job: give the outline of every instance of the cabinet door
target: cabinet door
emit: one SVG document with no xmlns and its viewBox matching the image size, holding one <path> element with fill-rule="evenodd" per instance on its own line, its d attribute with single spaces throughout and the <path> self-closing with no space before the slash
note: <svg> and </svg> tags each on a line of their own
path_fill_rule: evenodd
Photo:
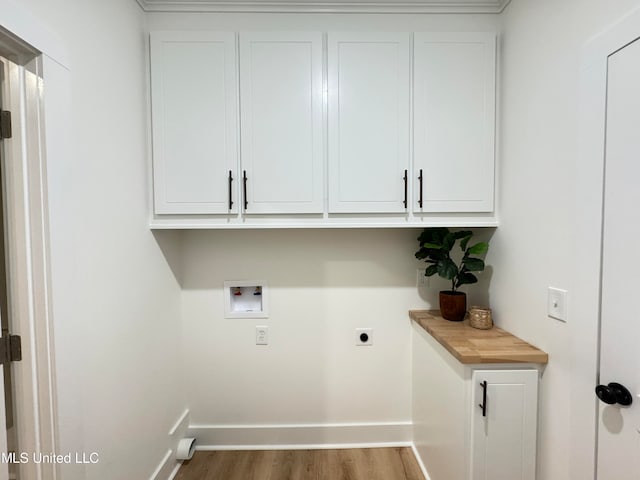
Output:
<svg viewBox="0 0 640 480">
<path fill-rule="evenodd" d="M 407 179 L 409 163 L 410 79 L 410 61 L 409 34 L 405 33 L 329 33 L 328 40 L 329 191 L 329 213 L 393 213 L 406 211 Z"/>
<path fill-rule="evenodd" d="M 208 214 L 233 213 L 237 211 L 235 196 L 237 192 L 237 87 L 235 34 L 215 32 L 156 32 L 151 34 L 151 68 L 154 201 L 155 214 Z"/>
<path fill-rule="evenodd" d="M 536 455 L 538 371 L 533 370 L 475 370 L 472 376 L 472 406 L 473 410 L 471 429 L 471 480 L 535 480 Z"/>
<path fill-rule="evenodd" d="M 246 173 L 245 213 L 323 213 L 323 157 L 322 112 L 323 79 L 322 74 L 322 35 L 318 33 L 278 33 L 263 32 L 240 34 L 241 122 L 241 152 L 243 173 Z"/>
<path fill-rule="evenodd" d="M 495 75 L 495 33 L 416 33 L 414 39 L 414 179 L 415 185 L 414 212 L 489 212 L 493 210 L 494 200 Z"/>
</svg>

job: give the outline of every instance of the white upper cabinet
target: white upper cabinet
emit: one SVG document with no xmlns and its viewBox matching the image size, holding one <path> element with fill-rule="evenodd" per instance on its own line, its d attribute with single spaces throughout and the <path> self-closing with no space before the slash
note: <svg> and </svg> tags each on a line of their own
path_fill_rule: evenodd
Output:
<svg viewBox="0 0 640 480">
<path fill-rule="evenodd" d="M 413 205 L 414 212 L 492 212 L 494 207 L 495 82 L 496 46 L 495 33 L 416 33 L 414 37 L 414 186 Z"/>
<path fill-rule="evenodd" d="M 410 132 L 410 33 L 328 33 L 328 135 L 329 149 L 328 176 L 329 213 L 403 213 L 407 211 Z"/>
<path fill-rule="evenodd" d="M 243 210 L 246 214 L 322 213 L 324 209 L 323 144 L 322 109 L 323 85 L 322 35 L 318 33 L 292 32 L 286 33 L 261 32 L 240 34 L 240 91 Z"/>
<path fill-rule="evenodd" d="M 242 228 L 351 226 L 355 227 L 447 225 L 465 227 L 497 225 L 494 204 L 496 35 L 492 33 L 329 32 L 243 32 L 163 31 L 150 34 L 154 209 L 153 228 Z"/>
<path fill-rule="evenodd" d="M 237 90 L 235 34 L 216 32 L 156 32 L 151 35 L 151 76 L 153 152 L 154 205 L 156 214 L 229 214 L 237 211 L 238 178 L 236 174 L 238 157 L 237 134 Z"/>
</svg>

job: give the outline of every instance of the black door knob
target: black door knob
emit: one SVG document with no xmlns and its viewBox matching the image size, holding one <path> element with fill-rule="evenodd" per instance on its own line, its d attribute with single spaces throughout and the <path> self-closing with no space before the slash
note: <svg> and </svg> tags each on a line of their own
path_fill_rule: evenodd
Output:
<svg viewBox="0 0 640 480">
<path fill-rule="evenodd" d="M 628 406 L 632 404 L 633 399 L 631 394 L 627 388 L 618 383 L 613 382 L 606 385 L 600 385 L 596 387 L 595 391 L 598 398 L 605 403 L 612 405 L 617 403 L 623 406 Z"/>
</svg>

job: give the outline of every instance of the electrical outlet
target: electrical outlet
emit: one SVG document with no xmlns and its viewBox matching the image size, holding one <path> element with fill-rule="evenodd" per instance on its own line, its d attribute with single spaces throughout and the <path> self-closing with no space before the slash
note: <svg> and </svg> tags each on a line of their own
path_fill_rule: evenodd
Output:
<svg viewBox="0 0 640 480">
<path fill-rule="evenodd" d="M 373 328 L 355 328 L 356 339 L 355 337 L 356 342 L 356 346 L 373 346 Z"/>
<path fill-rule="evenodd" d="M 547 302 L 548 316 L 555 319 L 565 322 L 567 321 L 567 291 L 558 288 L 548 287 L 548 297 Z"/>
<path fill-rule="evenodd" d="M 425 269 L 417 269 L 416 272 L 416 283 L 417 287 L 429 287 L 429 283 L 430 277 L 425 276 Z"/>
<path fill-rule="evenodd" d="M 268 342 L 269 330 L 268 326 L 256 326 L 255 335 L 256 333 L 256 345 L 268 345 Z"/>
</svg>

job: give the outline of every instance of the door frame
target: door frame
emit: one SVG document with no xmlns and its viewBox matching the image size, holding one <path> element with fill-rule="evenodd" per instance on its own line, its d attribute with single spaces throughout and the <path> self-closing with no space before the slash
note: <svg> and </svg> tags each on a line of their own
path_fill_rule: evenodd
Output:
<svg viewBox="0 0 640 480">
<path fill-rule="evenodd" d="M 570 479 L 596 479 L 598 412 L 598 405 L 594 390 L 599 378 L 599 348 L 601 300 L 602 246 L 605 150 L 608 57 L 640 37 L 640 8 L 636 8 L 587 43 L 583 48 L 580 73 L 577 150 L 576 165 L 576 185 L 574 279 L 573 321 L 570 325 L 572 374 L 570 397 L 571 412 L 570 427 Z"/>
<path fill-rule="evenodd" d="M 44 96 L 40 96 L 31 116 L 16 114 L 13 129 L 21 144 L 12 149 L 13 161 L 18 163 L 7 179 L 7 191 L 12 193 L 13 205 L 8 212 L 7 227 L 9 243 L 18 246 L 11 262 L 16 273 L 9 288 L 13 290 L 13 310 L 23 333 L 23 361 L 19 366 L 19 380 L 23 387 L 16 394 L 23 411 L 30 414 L 18 418 L 17 426 L 21 452 L 60 453 L 60 446 L 54 350 L 54 307 L 52 302 L 51 243 L 49 232 L 49 193 L 47 179 L 47 164 L 63 164 L 68 155 L 68 123 L 70 77 L 66 47 L 56 35 L 27 9 L 11 0 L 0 0 L 0 10 L 4 13 L 0 22 L 0 41 L 4 52 L 12 53 L 10 60 L 23 65 L 40 77 L 46 79 Z M 37 480 L 60 479 L 60 465 L 52 463 L 30 463 L 19 465 L 22 477 Z M 29 155 L 22 147 L 27 145 L 27 136 L 33 141 Z"/>
</svg>

